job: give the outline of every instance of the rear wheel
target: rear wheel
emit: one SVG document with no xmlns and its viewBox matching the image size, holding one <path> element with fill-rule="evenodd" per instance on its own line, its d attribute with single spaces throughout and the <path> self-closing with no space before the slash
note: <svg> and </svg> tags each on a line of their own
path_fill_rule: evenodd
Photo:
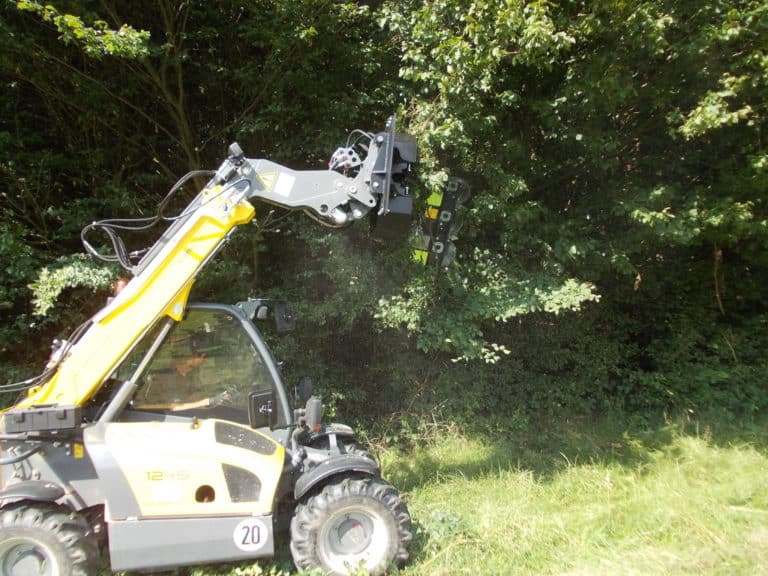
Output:
<svg viewBox="0 0 768 576">
<path fill-rule="evenodd" d="M 91 576 L 96 573 L 98 551 L 95 540 L 86 521 L 81 517 L 65 508 L 51 504 L 33 503 L 16 503 L 0 508 L 0 573 L 4 576 Z"/>
<path fill-rule="evenodd" d="M 407 546 L 412 538 L 410 517 L 405 505 L 396 489 L 381 479 L 373 478 L 352 479 L 348 478 L 328 485 L 319 493 L 298 505 L 291 523 L 291 549 L 295 564 L 301 571 L 319 567 L 325 574 L 345 575 L 362 567 L 371 574 L 383 574 L 390 565 L 404 562 L 408 559 Z"/>
</svg>

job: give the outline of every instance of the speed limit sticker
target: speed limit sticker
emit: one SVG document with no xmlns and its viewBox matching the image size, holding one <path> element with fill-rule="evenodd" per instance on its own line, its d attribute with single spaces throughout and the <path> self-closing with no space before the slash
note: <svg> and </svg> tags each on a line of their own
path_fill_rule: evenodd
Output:
<svg viewBox="0 0 768 576">
<path fill-rule="evenodd" d="M 255 518 L 249 518 L 240 522 L 235 528 L 233 534 L 233 539 L 235 544 L 240 550 L 248 552 L 255 552 L 262 548 L 268 541 L 269 533 L 267 525 L 259 519 Z"/>
</svg>

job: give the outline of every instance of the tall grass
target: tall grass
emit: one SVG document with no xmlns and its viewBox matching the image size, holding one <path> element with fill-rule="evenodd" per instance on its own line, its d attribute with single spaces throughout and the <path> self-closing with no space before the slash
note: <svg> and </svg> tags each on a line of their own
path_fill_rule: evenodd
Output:
<svg viewBox="0 0 768 576">
<path fill-rule="evenodd" d="M 673 574 L 768 575 L 768 462 L 764 443 L 724 440 L 676 426 L 637 436 L 616 433 L 592 424 L 579 428 L 563 429 L 532 441 L 533 450 L 508 437 L 469 439 L 457 435 L 421 448 L 413 454 L 388 454 L 385 459 L 386 471 L 396 485 L 406 486 L 418 533 L 412 562 L 403 575 L 471 574 L 476 575 L 550 574 L 567 575 L 650 575 Z"/>
</svg>

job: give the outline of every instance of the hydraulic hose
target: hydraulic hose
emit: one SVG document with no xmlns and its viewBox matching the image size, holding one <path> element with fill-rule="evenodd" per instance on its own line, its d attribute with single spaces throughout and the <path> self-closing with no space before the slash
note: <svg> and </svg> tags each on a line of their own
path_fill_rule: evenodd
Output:
<svg viewBox="0 0 768 576">
<path fill-rule="evenodd" d="M 18 463 L 25 460 L 41 450 L 42 450 L 42 445 L 37 445 L 29 450 L 20 454 L 4 458 L 0 458 L 0 466 L 5 465 L 9 465 Z"/>
</svg>

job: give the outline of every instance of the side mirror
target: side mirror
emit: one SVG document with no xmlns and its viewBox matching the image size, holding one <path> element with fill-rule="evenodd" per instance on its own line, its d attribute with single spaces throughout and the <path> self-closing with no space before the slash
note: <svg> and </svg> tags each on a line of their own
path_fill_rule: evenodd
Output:
<svg viewBox="0 0 768 576">
<path fill-rule="evenodd" d="M 278 302 L 268 299 L 258 299 L 250 298 L 246 301 L 237 303 L 237 305 L 252 321 L 273 318 L 275 323 L 275 327 L 278 333 L 282 333 L 292 331 L 295 326 L 295 317 L 291 305 L 284 302 Z"/>
<path fill-rule="evenodd" d="M 291 304 L 285 303 L 275 303 L 273 307 L 275 324 L 278 333 L 282 333 L 294 330 L 295 326 L 295 318 Z"/>
<path fill-rule="evenodd" d="M 261 428 L 268 427 L 273 430 L 277 423 L 277 403 L 274 395 L 274 391 L 263 391 L 261 392 L 254 392 L 249 395 L 248 400 L 249 423 L 252 428 Z"/>
<path fill-rule="evenodd" d="M 294 397 L 297 402 L 295 404 L 303 404 L 307 402 L 312 395 L 314 386 L 314 380 L 310 377 L 304 376 L 294 388 Z"/>
</svg>

